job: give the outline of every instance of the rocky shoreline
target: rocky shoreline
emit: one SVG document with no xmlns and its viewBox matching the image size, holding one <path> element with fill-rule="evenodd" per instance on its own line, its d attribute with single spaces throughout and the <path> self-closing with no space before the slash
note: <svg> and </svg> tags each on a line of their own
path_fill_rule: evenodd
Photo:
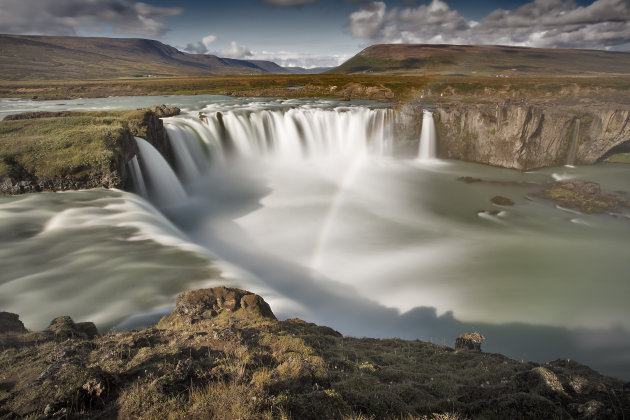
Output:
<svg viewBox="0 0 630 420">
<path fill-rule="evenodd" d="M 456 349 L 418 341 L 346 338 L 334 330 L 297 319 L 277 320 L 268 304 L 259 295 L 233 288 L 217 287 L 186 292 L 177 297 L 175 310 L 155 326 L 141 330 L 99 335 L 93 323 L 75 323 L 68 317 L 56 317 L 44 331 L 27 332 L 15 314 L 0 313 L 0 418 L 185 418 L 396 418 L 435 419 L 496 418 L 558 418 L 603 419 L 622 418 L 630 414 L 630 384 L 604 376 L 574 361 L 561 359 L 545 364 L 512 360 L 501 355 L 480 351 L 481 333 L 460 335 Z"/>
</svg>

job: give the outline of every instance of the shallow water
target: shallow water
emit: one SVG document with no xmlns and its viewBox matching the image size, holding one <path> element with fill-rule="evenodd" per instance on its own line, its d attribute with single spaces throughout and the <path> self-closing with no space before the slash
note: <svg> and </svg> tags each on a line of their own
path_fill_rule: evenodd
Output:
<svg viewBox="0 0 630 420">
<path fill-rule="evenodd" d="M 274 155 L 245 157 L 211 163 L 209 171 L 184 185 L 190 198 L 159 210 L 141 197 L 121 191 L 99 190 L 0 197 L 0 309 L 18 313 L 30 329 L 44 328 L 54 316 L 68 314 L 77 320 L 94 320 L 101 328 L 137 326 L 168 311 L 177 292 L 196 287 L 219 284 L 235 285 L 262 294 L 280 317 L 299 316 L 356 336 L 419 338 L 452 345 L 457 334 L 476 328 L 488 338 L 483 348 L 519 358 L 545 361 L 560 357 L 572 357 L 614 376 L 630 378 L 630 312 L 627 308 L 630 234 L 630 213 L 615 215 L 585 215 L 536 197 L 542 186 L 555 180 L 582 179 L 600 183 L 604 191 L 630 191 L 630 165 L 606 164 L 573 168 L 550 168 L 526 173 L 455 161 L 421 162 L 414 159 L 394 159 L 366 152 L 355 154 L 301 158 Z M 125 109 L 162 103 L 183 107 L 187 118 L 203 113 L 300 107 L 333 110 L 341 104 L 330 100 L 254 100 L 207 96 L 91 99 L 57 103 L 0 100 L 0 115 L 33 109 Z M 489 202 L 497 194 L 514 199 L 514 207 L 500 207 Z M 484 182 L 467 184 L 457 180 L 461 175 L 482 178 Z M 343 103 L 343 107 L 368 105 Z"/>
</svg>

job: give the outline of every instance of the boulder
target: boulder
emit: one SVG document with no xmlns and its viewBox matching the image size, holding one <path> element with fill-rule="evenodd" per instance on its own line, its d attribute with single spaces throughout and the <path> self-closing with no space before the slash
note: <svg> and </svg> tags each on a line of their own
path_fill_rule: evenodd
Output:
<svg viewBox="0 0 630 420">
<path fill-rule="evenodd" d="M 27 331 L 23 323 L 19 320 L 19 316 L 16 314 L 8 312 L 0 312 L 0 334 L 5 333 L 26 333 Z"/>
<path fill-rule="evenodd" d="M 176 306 L 173 312 L 166 320 L 174 321 L 178 318 L 193 323 L 205 319 L 211 319 L 223 314 L 229 314 L 230 316 L 250 318 L 259 318 L 277 320 L 268 304 L 264 301 L 262 297 L 250 292 L 236 288 L 226 287 L 221 286 L 213 288 L 194 290 L 185 292 L 179 295 L 176 300 Z"/>
<path fill-rule="evenodd" d="M 476 333 L 466 333 L 462 334 L 456 339 L 455 348 L 457 350 L 462 350 L 481 351 L 481 344 L 485 339 L 485 337 L 479 333 L 475 332 Z"/>
<path fill-rule="evenodd" d="M 88 322 L 75 323 L 69 316 L 61 316 L 52 320 L 49 326 L 45 331 L 53 333 L 56 338 L 61 340 L 78 338 L 81 339 L 92 339 L 98 336 L 98 331 L 94 323 Z"/>
</svg>

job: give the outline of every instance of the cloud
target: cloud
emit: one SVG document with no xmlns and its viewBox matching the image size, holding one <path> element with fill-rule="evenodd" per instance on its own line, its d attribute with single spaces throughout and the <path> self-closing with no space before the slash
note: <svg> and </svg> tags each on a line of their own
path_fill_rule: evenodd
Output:
<svg viewBox="0 0 630 420">
<path fill-rule="evenodd" d="M 295 7 L 314 3 L 318 1 L 316 0 L 263 0 L 265 3 L 273 5 L 277 7 Z"/>
<path fill-rule="evenodd" d="M 301 67 L 305 68 L 324 67 L 336 67 L 349 59 L 353 55 L 349 54 L 323 55 L 316 54 L 298 53 L 286 51 L 259 51 L 261 52 L 252 51 L 252 56 L 247 59 L 272 61 L 283 67 Z"/>
<path fill-rule="evenodd" d="M 430 4 L 416 7 L 388 9 L 383 1 L 373 1 L 349 15 L 348 27 L 353 37 L 380 43 L 441 43 L 464 44 L 494 44 L 541 47 L 584 48 L 606 49 L 619 48 L 627 44 L 630 37 L 630 3 L 626 0 L 597 0 L 587 7 L 578 6 L 571 0 L 534 0 L 512 11 L 497 9 L 478 22 L 463 17 L 443 0 L 432 0 Z"/>
<path fill-rule="evenodd" d="M 184 49 L 186 51 L 191 53 L 200 54 L 205 54 L 209 52 L 210 45 L 218 39 L 217 35 L 210 34 L 204 37 L 203 37 L 201 41 L 197 42 L 197 44 L 188 43 Z"/>
<path fill-rule="evenodd" d="M 128 0 L 58 0 L 52 1 L 30 0 L 0 0 L 0 33 L 26 34 L 65 35 L 76 35 L 79 30 L 98 32 L 110 26 L 117 33 L 154 37 L 166 33 L 169 29 L 164 22 L 166 18 L 182 13 L 182 8 L 172 8 L 158 7 L 140 2 L 132 2 Z"/>
<path fill-rule="evenodd" d="M 229 49 L 220 51 L 215 54 L 219 56 L 236 59 L 244 59 L 252 56 L 252 52 L 247 47 L 239 45 L 236 41 L 231 41 Z"/>
</svg>

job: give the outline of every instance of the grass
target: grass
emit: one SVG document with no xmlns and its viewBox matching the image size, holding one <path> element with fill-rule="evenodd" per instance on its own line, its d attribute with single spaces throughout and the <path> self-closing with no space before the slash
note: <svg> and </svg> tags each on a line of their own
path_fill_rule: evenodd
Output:
<svg viewBox="0 0 630 420">
<path fill-rule="evenodd" d="M 25 172 L 41 178 L 48 178 L 58 176 L 75 176 L 114 169 L 115 152 L 128 128 L 121 118 L 81 115 L 62 118 L 48 118 L 7 121 L 0 122 L 0 175 L 19 179 Z"/>
<path fill-rule="evenodd" d="M 343 97 L 342 89 L 351 83 L 357 83 L 366 86 L 382 86 L 394 92 L 396 101 L 419 100 L 421 95 L 440 98 L 440 94 L 482 98 L 573 98 L 577 90 L 582 97 L 595 97 L 605 99 L 626 98 L 630 90 L 630 77 L 515 77 L 508 79 L 489 77 L 474 77 L 431 75 L 410 75 L 406 76 L 384 75 L 371 75 L 317 74 L 313 75 L 268 75 L 134 79 L 116 80 L 86 80 L 78 82 L 58 81 L 40 81 L 0 82 L 0 97 L 17 97 L 45 99 L 143 95 L 171 95 L 224 94 L 232 92 L 247 92 L 254 97 L 262 89 L 280 89 L 293 86 L 304 86 L 317 88 L 317 96 L 322 96 L 324 91 L 330 92 L 324 96 Z M 272 92 L 277 96 L 295 95 L 300 96 L 313 96 L 309 89 Z M 336 92 L 329 91 L 332 86 L 337 86 Z"/>
</svg>

